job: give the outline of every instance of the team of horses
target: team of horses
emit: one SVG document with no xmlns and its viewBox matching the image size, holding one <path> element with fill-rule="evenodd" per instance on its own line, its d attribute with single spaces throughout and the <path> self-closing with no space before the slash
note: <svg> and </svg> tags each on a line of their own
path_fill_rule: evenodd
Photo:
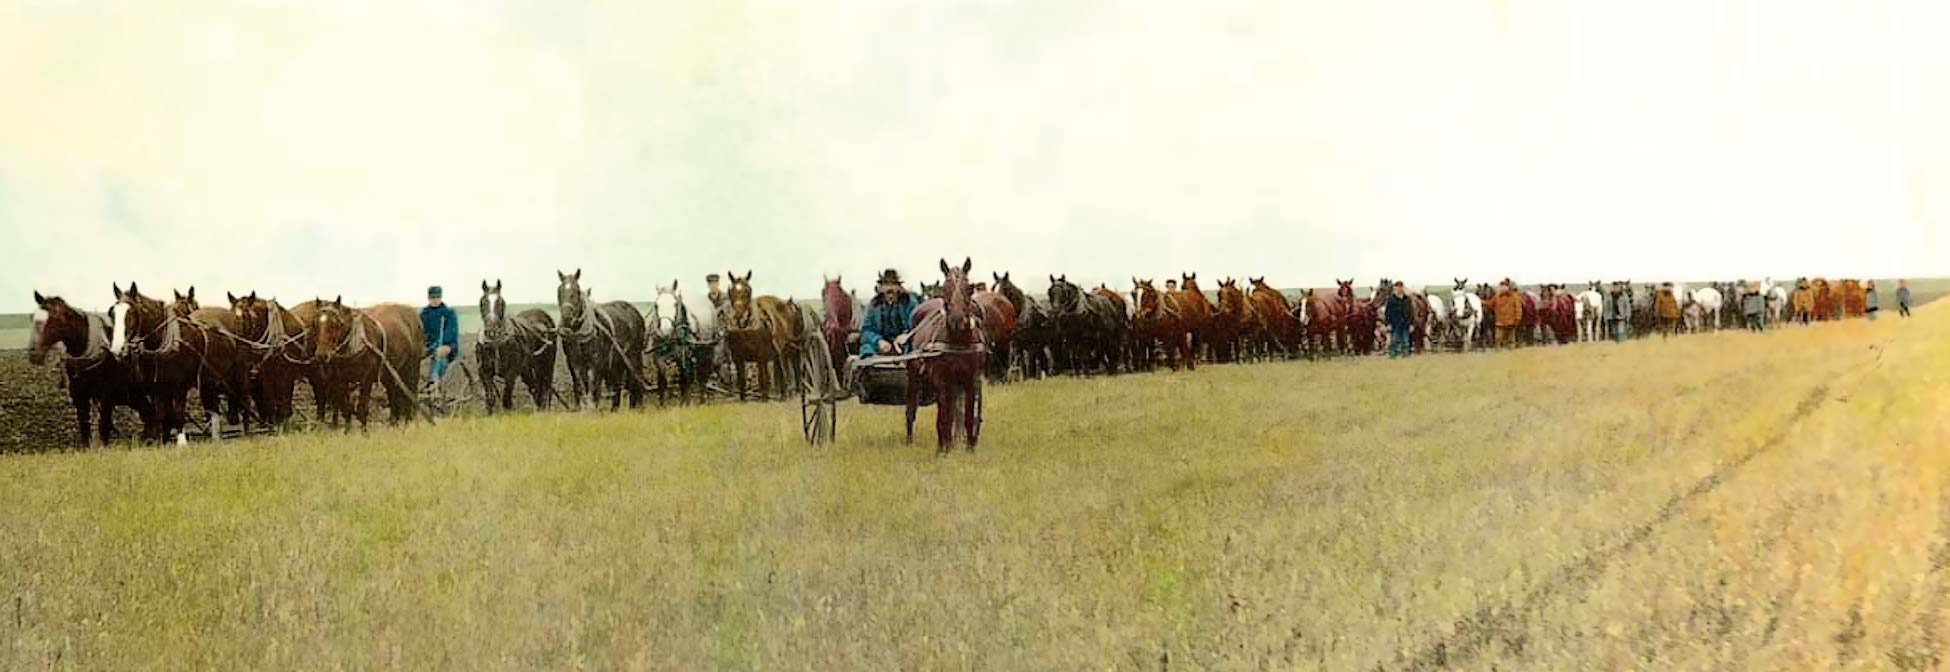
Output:
<svg viewBox="0 0 1950 672">
<path fill-rule="evenodd" d="M 88 313 L 37 292 L 29 358 L 39 365 L 60 344 L 80 445 L 113 438 L 112 409 L 134 409 L 145 441 L 181 440 L 194 417 L 187 403 L 194 389 L 207 434 L 220 437 L 222 427 L 286 429 L 294 416 L 294 386 L 304 380 L 314 393 L 314 422 L 348 428 L 369 426 L 373 388 L 381 392 L 392 424 L 410 421 L 418 415 L 424 340 L 416 308 L 391 302 L 362 307 L 319 298 L 288 307 L 253 293 L 227 296 L 228 307 L 202 308 L 192 287 L 165 301 L 116 284 L 106 314 Z M 911 345 L 930 354 L 911 363 L 907 422 L 910 441 L 922 386 L 938 400 L 937 437 L 944 448 L 959 439 L 972 449 L 980 435 L 977 405 L 983 381 L 1198 367 L 1198 363 L 1378 353 L 1388 339 L 1386 301 L 1394 283 L 1385 277 L 1364 295 L 1352 280 L 1336 280 L 1333 289 L 1282 292 L 1261 277 L 1221 279 L 1209 295 L 1195 273 L 1180 273 L 1175 287 L 1160 288 L 1155 278 L 1132 278 L 1128 291 L 1099 285 L 1088 290 L 1058 273 L 1037 296 L 1023 290 L 1009 272 L 990 273 L 990 282 L 972 282 L 972 260 L 956 265 L 941 260 L 939 282 L 923 282 Z M 753 290 L 753 272 L 729 273 L 730 286 L 721 299 L 684 294 L 676 281 L 658 288 L 647 313 L 624 301 L 597 302 L 578 271 L 558 272 L 556 314 L 534 308 L 509 316 L 500 281 L 481 283 L 481 328 L 471 349 L 488 413 L 511 409 L 516 385 L 524 386 L 538 410 L 556 403 L 639 407 L 653 387 L 663 402 L 673 387 L 682 403 L 703 399 L 710 382 L 728 386 L 740 397 L 780 398 L 802 379 L 831 379 L 857 348 L 864 304 L 835 277 L 824 281 L 817 310 Z M 1576 292 L 1554 283 L 1523 289 L 1519 343 L 1534 344 L 1601 340 L 1620 294 L 1629 297 L 1631 336 L 1736 327 L 1742 283 L 1657 286 L 1592 281 Z M 1450 286 L 1408 293 L 1411 347 L 1417 351 L 1490 349 L 1492 286 L 1457 277 Z M 1761 282 L 1770 325 L 1837 320 L 1863 315 L 1865 292 L 1861 281 L 1801 278 L 1788 285 Z M 1665 324 L 1653 311 L 1657 292 L 1670 292 L 1684 315 L 1679 325 Z M 556 358 L 565 359 L 570 378 L 566 393 L 555 386 Z"/>
</svg>

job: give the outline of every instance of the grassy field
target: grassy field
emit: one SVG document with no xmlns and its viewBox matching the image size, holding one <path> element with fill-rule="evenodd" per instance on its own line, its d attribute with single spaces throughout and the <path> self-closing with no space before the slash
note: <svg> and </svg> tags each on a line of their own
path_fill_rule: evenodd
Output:
<svg viewBox="0 0 1950 672">
<path fill-rule="evenodd" d="M 351 437 L 309 435 L 170 450 L 117 450 L 0 458 L 0 668 L 599 668 L 1038 669 L 1295 667 L 1325 669 L 1929 668 L 1940 664 L 1950 627 L 1950 305 L 1936 303 L 1912 318 L 1463 356 L 1204 367 L 1195 374 L 1154 374 L 991 387 L 982 449 L 943 458 L 901 444 L 899 409 L 843 406 L 839 445 L 814 451 L 800 443 L 797 408 L 780 404 L 466 420 Z"/>
</svg>

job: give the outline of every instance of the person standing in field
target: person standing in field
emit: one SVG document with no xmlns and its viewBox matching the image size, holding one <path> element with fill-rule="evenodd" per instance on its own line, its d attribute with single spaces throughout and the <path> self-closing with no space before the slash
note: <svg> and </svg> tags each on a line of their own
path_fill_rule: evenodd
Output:
<svg viewBox="0 0 1950 672">
<path fill-rule="evenodd" d="M 1669 337 L 1677 333 L 1681 312 L 1671 281 L 1662 284 L 1659 291 L 1655 293 L 1655 311 L 1659 320 L 1662 336 Z"/>
<path fill-rule="evenodd" d="M 1910 306 L 1911 294 L 1905 279 L 1899 279 L 1896 294 L 1900 316 L 1906 318 L 1910 316 Z"/>
<path fill-rule="evenodd" d="M 1506 278 L 1502 281 L 1500 290 L 1492 297 L 1490 312 L 1494 315 L 1496 343 L 1499 348 L 1515 348 L 1517 330 L 1522 321 L 1523 313 L 1522 297 L 1510 279 Z"/>
<path fill-rule="evenodd" d="M 424 385 L 427 390 L 435 389 L 449 365 L 458 356 L 460 324 L 456 312 L 444 304 L 442 287 L 434 286 L 428 288 L 428 304 L 418 312 L 424 336 L 425 353 L 432 358 L 428 379 Z"/>
<path fill-rule="evenodd" d="M 1607 304 L 1613 340 L 1621 343 L 1625 341 L 1629 332 L 1630 323 L 1634 311 L 1632 299 L 1632 293 L 1628 284 L 1614 282 L 1610 298 Z"/>
<path fill-rule="evenodd" d="M 1869 321 L 1874 321 L 1879 310 L 1879 298 L 1873 279 L 1865 282 L 1864 288 L 1865 296 L 1865 315 Z"/>
<path fill-rule="evenodd" d="M 1409 356 L 1412 352 L 1410 337 L 1412 318 L 1412 304 L 1406 292 L 1404 283 L 1397 281 L 1392 285 L 1392 292 L 1385 302 L 1385 312 L 1390 332 L 1388 347 L 1388 356 L 1392 358 Z"/>
<path fill-rule="evenodd" d="M 1746 324 L 1749 330 L 1758 332 L 1763 330 L 1762 323 L 1762 318 L 1765 313 L 1766 304 L 1765 297 L 1755 285 L 1749 284 L 1743 288 L 1741 299 L 1741 305 Z"/>
</svg>

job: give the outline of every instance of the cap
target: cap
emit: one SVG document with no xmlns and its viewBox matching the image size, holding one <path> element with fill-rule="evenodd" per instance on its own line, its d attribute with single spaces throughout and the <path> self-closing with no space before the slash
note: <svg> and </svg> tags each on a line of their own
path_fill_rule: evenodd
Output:
<svg viewBox="0 0 1950 672">
<path fill-rule="evenodd" d="M 440 286 L 430 286 L 428 289 L 428 298 L 437 298 L 442 297 L 443 291 Z"/>
</svg>

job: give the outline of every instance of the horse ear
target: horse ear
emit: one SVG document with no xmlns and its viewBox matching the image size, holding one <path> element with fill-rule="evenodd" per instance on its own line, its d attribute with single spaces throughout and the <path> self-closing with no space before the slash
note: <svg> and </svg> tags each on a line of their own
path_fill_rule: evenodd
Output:
<svg viewBox="0 0 1950 672">
<path fill-rule="evenodd" d="M 579 282 L 581 274 L 581 270 L 579 267 L 574 273 L 572 277 L 575 281 Z"/>
<path fill-rule="evenodd" d="M 32 294 L 38 307 L 45 308 L 47 301 L 37 290 Z"/>
<path fill-rule="evenodd" d="M 494 291 L 499 294 L 502 290 L 502 281 L 499 279 L 497 279 L 494 286 Z"/>
<path fill-rule="evenodd" d="M 481 289 L 484 295 L 492 292 L 491 287 L 484 279 L 481 283 Z"/>
<path fill-rule="evenodd" d="M 558 282 L 566 282 L 568 278 L 567 275 L 558 270 Z"/>
<path fill-rule="evenodd" d="M 672 292 L 676 292 L 678 289 L 679 280 L 674 277 L 670 287 Z"/>
<path fill-rule="evenodd" d="M 965 257 L 964 262 L 961 268 L 962 272 L 965 274 L 972 270 L 972 257 Z"/>
<path fill-rule="evenodd" d="M 948 274 L 950 269 L 947 263 L 944 258 L 939 260 L 939 269 L 944 275 Z"/>
<path fill-rule="evenodd" d="M 746 274 L 745 273 L 744 281 L 749 283 L 752 278 L 754 271 L 749 268 Z"/>
<path fill-rule="evenodd" d="M 342 293 L 341 295 L 337 295 L 332 303 L 338 306 L 343 306 L 342 297 Z"/>
<path fill-rule="evenodd" d="M 233 304 L 237 303 L 238 299 L 233 293 L 227 291 L 226 296 L 229 302 Z"/>
</svg>

